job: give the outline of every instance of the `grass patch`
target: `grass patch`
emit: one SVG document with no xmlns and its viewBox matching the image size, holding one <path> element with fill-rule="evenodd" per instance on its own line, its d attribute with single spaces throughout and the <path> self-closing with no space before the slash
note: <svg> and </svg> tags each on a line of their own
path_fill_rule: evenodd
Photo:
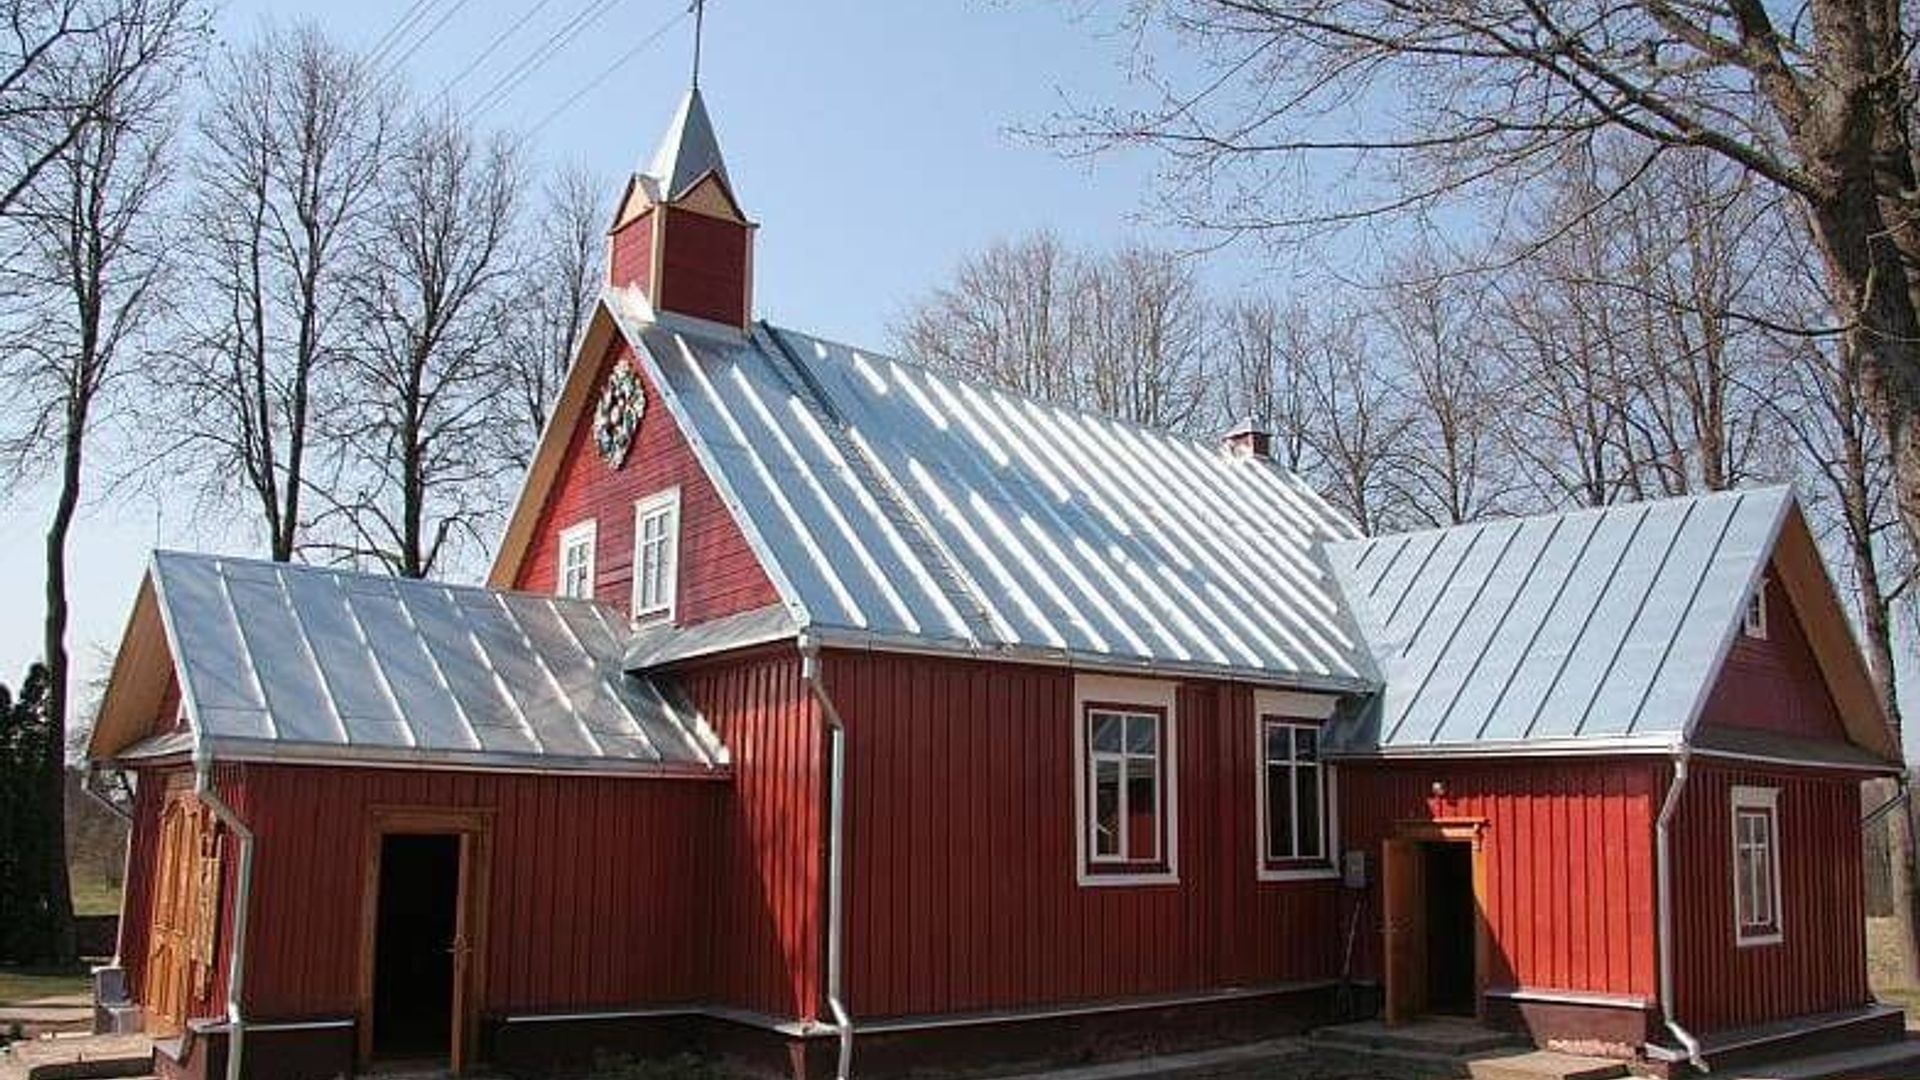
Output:
<svg viewBox="0 0 1920 1080">
<path fill-rule="evenodd" d="M 0 1006 L 13 1005 L 53 996 L 90 993 L 90 976 L 85 970 L 55 970 L 0 968 Z"/>
<path fill-rule="evenodd" d="M 115 915 L 119 913 L 121 900 L 121 890 L 119 886 L 97 877 L 86 874 L 76 868 L 70 875 L 70 886 L 75 914 L 84 916 Z"/>
</svg>

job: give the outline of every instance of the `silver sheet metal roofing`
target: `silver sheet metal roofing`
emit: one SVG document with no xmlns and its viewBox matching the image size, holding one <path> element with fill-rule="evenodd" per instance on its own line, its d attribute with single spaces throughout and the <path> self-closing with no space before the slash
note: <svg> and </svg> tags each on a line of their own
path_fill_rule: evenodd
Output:
<svg viewBox="0 0 1920 1080">
<path fill-rule="evenodd" d="M 1232 457 L 1213 446 L 945 377 L 915 364 L 763 325 L 731 337 L 648 317 L 640 302 L 617 290 L 608 294 L 608 308 L 665 385 L 667 402 L 747 532 L 800 630 L 826 642 L 917 647 L 1112 667 L 1202 672 L 1344 690 L 1368 689 L 1374 682 L 1370 658 L 1343 610 L 1318 542 L 1357 533 L 1306 485 L 1269 462 Z"/>
<path fill-rule="evenodd" d="M 628 632 L 623 617 L 596 603 L 316 568 L 161 551 L 152 567 L 156 598 L 182 682 L 182 698 L 196 739 L 220 756 L 337 760 L 355 758 L 493 767 L 525 764 L 547 769 L 711 772 L 725 764 L 725 750 L 698 715 L 675 703 L 654 682 L 622 671 Z"/>
<path fill-rule="evenodd" d="M 1446 746 L 1671 745 L 1690 732 L 1767 561 L 1793 498 L 1782 486 L 1410 533 L 1330 545 L 1327 553 L 1385 678 L 1385 688 L 1359 718 L 1329 736 L 1329 751 L 1404 751 Z"/>
</svg>

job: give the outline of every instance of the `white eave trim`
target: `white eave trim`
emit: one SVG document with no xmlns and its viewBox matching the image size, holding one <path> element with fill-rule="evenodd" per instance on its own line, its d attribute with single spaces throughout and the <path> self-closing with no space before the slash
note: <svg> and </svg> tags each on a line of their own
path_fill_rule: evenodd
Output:
<svg viewBox="0 0 1920 1080">
<path fill-rule="evenodd" d="M 723 764 L 669 763 L 611 759 L 493 753 L 489 752 L 380 746 L 351 746 L 279 742 L 270 740 L 203 737 L 197 747 L 210 761 L 322 765 L 466 772 L 668 779 L 727 780 L 733 775 L 731 767 Z"/>
</svg>

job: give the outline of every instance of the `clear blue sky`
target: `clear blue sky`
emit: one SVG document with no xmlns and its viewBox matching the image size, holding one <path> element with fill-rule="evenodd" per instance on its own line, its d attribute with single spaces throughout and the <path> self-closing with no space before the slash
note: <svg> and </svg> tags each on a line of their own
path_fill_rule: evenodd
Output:
<svg viewBox="0 0 1920 1080">
<path fill-rule="evenodd" d="M 1076 23 L 1064 5 L 1015 5 L 971 0 L 709 0 L 702 82 L 740 197 L 762 227 L 756 257 L 759 314 L 832 337 L 877 345 L 906 303 L 938 282 L 961 256 L 1000 237 L 1048 226 L 1072 241 L 1098 244 L 1136 235 L 1177 242 L 1142 219 L 1151 173 L 1144 160 L 1071 161 L 1006 134 L 1008 126 L 1041 122 L 1061 105 L 1063 91 L 1093 100 L 1124 91 L 1124 49 L 1093 23 Z M 541 128 L 527 131 L 684 8 L 688 0 L 615 0 L 600 19 L 476 122 L 521 132 L 533 166 L 582 162 L 616 183 L 651 152 L 687 84 L 692 20 L 674 28 Z M 69 558 L 74 618 L 69 645 L 83 677 L 116 645 L 151 547 L 248 551 L 248 537 L 221 535 L 191 521 L 183 498 L 131 494 L 97 499 L 83 510 Z M 0 622 L 0 681 L 12 685 L 40 649 L 42 538 L 50 503 L 44 490 L 0 504 L 0 593 L 15 600 Z M 243 41 L 264 22 L 316 21 L 345 44 L 370 47 L 395 25 L 411 0 L 233 0 L 216 14 L 217 48 Z M 437 91 L 538 0 L 434 0 L 420 31 L 457 5 L 457 12 L 403 66 L 416 90 Z M 594 0 L 547 0 L 530 22 L 457 87 L 454 101 L 476 98 Z M 1214 257 L 1209 276 L 1246 280 L 1251 261 Z"/>
</svg>

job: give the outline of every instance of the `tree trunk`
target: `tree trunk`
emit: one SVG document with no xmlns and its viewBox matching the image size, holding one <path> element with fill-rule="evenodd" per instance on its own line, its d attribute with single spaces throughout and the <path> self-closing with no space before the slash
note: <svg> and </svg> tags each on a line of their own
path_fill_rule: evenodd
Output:
<svg viewBox="0 0 1920 1080">
<path fill-rule="evenodd" d="M 62 963 L 74 961 L 77 953 L 65 836 L 65 782 L 69 662 L 65 642 L 69 614 L 65 565 L 67 542 L 79 498 L 86 414 L 83 403 L 70 409 L 65 437 L 60 492 L 46 538 L 46 608 L 43 645 L 48 679 L 45 702 L 50 735 L 44 763 L 45 811 L 41 819 L 46 830 L 46 888 L 51 960 Z"/>
</svg>

